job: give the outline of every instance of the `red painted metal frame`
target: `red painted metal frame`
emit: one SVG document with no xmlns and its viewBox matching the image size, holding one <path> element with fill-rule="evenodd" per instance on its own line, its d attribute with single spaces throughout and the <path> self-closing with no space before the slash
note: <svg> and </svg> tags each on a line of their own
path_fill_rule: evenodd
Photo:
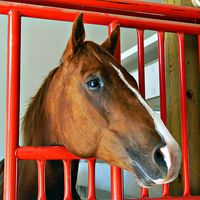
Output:
<svg viewBox="0 0 200 200">
<path fill-rule="evenodd" d="M 15 152 L 15 155 L 18 159 L 23 160 L 60 160 L 65 160 L 72 159 L 70 160 L 80 159 L 80 158 L 72 154 L 66 150 L 66 148 L 58 146 L 53 146 L 55 147 L 18 147 Z"/>
<path fill-rule="evenodd" d="M 188 148 L 188 143 L 187 124 L 187 114 L 186 95 L 186 84 L 185 65 L 185 58 L 184 39 L 184 34 L 182 33 L 178 33 L 179 55 L 179 60 L 180 88 L 180 100 L 181 106 L 180 104 L 181 110 L 181 118 L 182 138 L 182 149 L 183 159 L 182 157 L 183 164 L 183 168 L 184 188 L 184 196 L 188 196 L 191 194 L 190 191 L 190 184 L 189 167 Z"/>
<path fill-rule="evenodd" d="M 131 17 L 127 17 L 118 15 L 105 14 L 95 13 L 91 13 L 86 11 L 84 14 L 84 23 L 103 25 L 109 25 L 113 21 L 117 20 L 120 24 L 121 27 L 133 28 L 137 28 L 145 30 L 152 30 L 168 32 L 180 32 L 188 34 L 200 34 L 200 26 L 197 24 L 185 23 L 181 23 L 170 21 L 161 20 L 144 18 Z M 21 4 L 17 4 L 0 2 L 0 14 L 8 14 L 10 10 L 18 10 L 22 16 L 27 17 L 56 20 L 65 21 L 73 21 L 77 15 L 81 11 L 74 11 L 57 8 L 43 7 L 31 5 Z"/>
<path fill-rule="evenodd" d="M 174 20 L 196 23 L 200 22 L 200 18 L 199 16 L 200 12 L 198 8 L 184 7 L 186 6 L 169 5 L 150 2 L 146 2 L 134 0 L 116 0 L 108 1 L 91 0 L 87 1 L 79 0 L 41 0 L 14 0 L 13 2 L 18 2 L 32 4 L 48 6 L 55 7 L 71 9 L 84 10 L 104 13 L 124 15 L 127 16 L 136 16 L 157 19 L 162 19 L 176 21 Z M 3 0 L 7 2 L 11 0 L 9 0 Z"/>
<path fill-rule="evenodd" d="M 111 195 L 111 199 L 116 200 L 121 200 L 123 197 L 122 175 L 122 171 L 121 169 L 117 167 L 111 166 Z M 108 34 L 110 34 L 118 24 L 120 23 L 116 20 L 110 23 L 108 27 Z M 117 45 L 115 55 L 116 59 L 120 62 L 120 52 L 121 54 L 120 47 L 120 40 L 119 38 Z M 120 38 L 120 31 L 118 37 Z"/>
<path fill-rule="evenodd" d="M 72 199 L 71 186 L 71 160 L 63 160 L 64 168 L 64 198 L 62 199 L 67 200 Z"/>
<path fill-rule="evenodd" d="M 139 53 L 138 54 L 138 72 L 139 86 L 139 90 L 143 98 L 145 98 L 145 78 L 144 61 L 144 30 L 140 29 L 137 29 L 137 34 L 138 48 L 138 52 L 141 52 Z"/>
<path fill-rule="evenodd" d="M 142 29 L 138 29 L 136 30 L 137 32 L 138 50 L 139 54 L 138 52 L 138 71 L 139 87 L 139 91 L 144 99 L 145 99 L 145 75 L 144 58 L 144 30 Z M 148 197 L 149 195 L 148 189 L 144 188 L 141 188 L 141 192 L 140 195 L 143 199 L 143 197 Z"/>
<path fill-rule="evenodd" d="M 38 196 L 37 200 L 46 200 L 45 185 L 45 169 L 46 161 L 42 160 L 37 160 L 38 172 Z"/>
<path fill-rule="evenodd" d="M 167 120 L 166 117 L 166 90 L 165 73 L 165 67 L 164 44 L 164 32 L 157 32 L 158 38 L 158 52 L 159 70 L 159 77 L 160 97 L 160 108 L 161 118 L 164 123 L 165 125 Z M 165 184 L 164 186 L 163 184 L 163 188 L 162 195 L 165 196 L 170 196 L 169 188 L 169 184 Z"/>
<path fill-rule="evenodd" d="M 7 78 L 7 92 L 6 97 L 7 95 L 6 104 L 6 141 L 5 164 L 5 170 L 4 195 L 4 199 L 12 200 L 16 200 L 17 188 L 17 159 L 15 155 L 16 148 L 18 147 L 19 129 L 19 109 L 20 87 L 20 41 L 21 25 L 21 21 L 20 12 L 16 11 L 10 11 L 8 15 L 8 55 Z"/>
<path fill-rule="evenodd" d="M 95 164 L 96 160 L 94 159 L 88 159 L 88 200 L 96 200 L 95 185 Z"/>
<path fill-rule="evenodd" d="M 75 8 L 85 10 L 84 22 L 92 24 L 107 25 L 109 34 L 119 22 L 121 27 L 137 28 L 138 43 L 139 89 L 143 97 L 145 97 L 144 49 L 144 30 L 148 29 L 157 31 L 158 35 L 158 50 L 160 89 L 161 117 L 164 123 L 166 123 L 166 100 L 165 77 L 164 44 L 164 32 L 173 32 L 178 33 L 179 51 L 180 90 L 181 102 L 182 149 L 183 153 L 184 192 L 183 197 L 170 197 L 169 188 L 168 184 L 163 186 L 162 198 L 148 198 L 149 194 L 147 189 L 142 189 L 140 194 L 141 198 L 156 199 L 164 199 L 168 200 L 173 199 L 191 199 L 200 199 L 200 196 L 191 196 L 190 187 L 188 152 L 187 119 L 186 94 L 185 64 L 184 61 L 184 33 L 198 35 L 199 54 L 200 56 L 200 25 L 191 23 L 167 21 L 162 19 L 173 19 L 181 21 L 196 22 L 200 22 L 200 10 L 181 6 L 174 6 L 143 2 L 126 0 L 121 5 L 119 0 L 111 1 L 99 1 L 95 0 L 87 1 L 74 0 L 72 5 L 71 0 L 57 0 L 29 1 L 25 0 L 22 2 L 36 3 L 51 6 L 61 6 L 67 8 Z M 17 200 L 17 160 L 37 160 L 38 166 L 38 200 L 46 200 L 45 189 L 45 164 L 46 160 L 63 160 L 65 185 L 64 199 L 72 199 L 71 188 L 71 176 L 70 172 L 71 160 L 80 158 L 70 153 L 63 147 L 18 147 L 19 117 L 20 59 L 20 44 L 21 16 L 66 21 L 73 21 L 79 11 L 74 11 L 65 9 L 24 4 L 18 4 L 2 1 L 0 3 L 0 14 L 8 14 L 8 59 L 7 78 L 6 131 L 6 145 L 5 168 L 4 200 Z M 122 178 L 122 170 L 116 167 L 111 167 L 111 199 L 115 200 L 119 200 L 123 199 Z M 92 200 L 96 199 L 95 190 L 95 159 L 88 159 L 88 199 Z M 120 43 L 118 43 L 116 57 L 120 62 Z M 104 14 L 96 13 L 100 11 L 119 15 Z M 132 16 L 153 17 L 153 19 L 147 18 L 129 17 Z M 147 9 L 151 11 L 147 13 Z"/>
</svg>

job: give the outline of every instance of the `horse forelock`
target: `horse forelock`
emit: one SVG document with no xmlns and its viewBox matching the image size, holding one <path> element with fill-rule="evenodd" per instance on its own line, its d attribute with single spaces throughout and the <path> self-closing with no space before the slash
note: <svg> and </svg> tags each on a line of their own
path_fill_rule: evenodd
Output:
<svg viewBox="0 0 200 200">
<path fill-rule="evenodd" d="M 77 67 L 79 62 L 81 58 L 81 57 L 86 56 L 88 60 L 94 58 L 98 60 L 98 61 L 106 66 L 108 65 L 111 60 L 115 60 L 115 57 L 109 53 L 109 52 L 99 45 L 91 41 L 85 41 L 84 43 L 77 51 L 70 60 L 72 61 Z"/>
</svg>

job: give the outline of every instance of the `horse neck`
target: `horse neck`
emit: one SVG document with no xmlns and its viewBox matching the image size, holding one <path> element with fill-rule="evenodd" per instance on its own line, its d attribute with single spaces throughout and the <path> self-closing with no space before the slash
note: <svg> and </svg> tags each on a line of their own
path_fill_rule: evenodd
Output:
<svg viewBox="0 0 200 200">
<path fill-rule="evenodd" d="M 29 113 L 26 113 L 26 120 L 24 120 L 23 129 L 23 144 L 26 146 L 41 146 L 50 145 L 48 144 L 50 133 L 51 132 L 48 125 L 48 120 L 45 118 L 44 113 L 40 113 L 40 116 L 38 113 L 38 119 L 33 117 L 34 116 L 29 115 Z M 42 112 L 44 112 L 44 111 L 41 107 Z M 28 110 L 31 111 L 31 109 Z"/>
<path fill-rule="evenodd" d="M 25 146 L 39 146 L 52 145 L 50 144 L 55 142 L 51 141 L 52 130 L 51 129 L 51 123 L 49 120 L 45 110 L 45 102 L 49 87 L 52 79 L 58 68 L 59 67 L 57 67 L 49 73 L 49 74 L 36 94 L 31 100 L 27 110 L 24 116 L 22 126 L 22 130 L 23 142 Z"/>
</svg>

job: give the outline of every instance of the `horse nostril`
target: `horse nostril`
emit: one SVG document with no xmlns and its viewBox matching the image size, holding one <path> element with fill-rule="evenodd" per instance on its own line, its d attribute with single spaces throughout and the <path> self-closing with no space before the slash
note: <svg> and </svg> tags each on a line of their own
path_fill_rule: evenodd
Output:
<svg viewBox="0 0 200 200">
<path fill-rule="evenodd" d="M 155 164 L 165 173 L 167 173 L 168 169 L 167 164 L 165 160 L 164 156 L 160 149 L 161 149 L 160 147 L 154 151 L 153 158 Z"/>
<path fill-rule="evenodd" d="M 156 163 L 157 164 L 163 164 L 161 163 L 165 162 L 162 154 L 160 151 L 160 149 L 159 149 L 155 151 L 154 156 L 154 160 Z"/>
</svg>

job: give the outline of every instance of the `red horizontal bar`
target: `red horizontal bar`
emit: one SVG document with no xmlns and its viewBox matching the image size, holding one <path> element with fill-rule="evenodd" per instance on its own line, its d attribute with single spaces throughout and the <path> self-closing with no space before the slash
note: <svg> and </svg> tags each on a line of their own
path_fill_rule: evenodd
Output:
<svg viewBox="0 0 200 200">
<path fill-rule="evenodd" d="M 188 7 L 184 6 L 170 5 L 148 2 L 128 0 L 118 0 L 106 1 L 92 0 L 88 1 L 78 0 L 41 0 L 12 0 L 12 2 L 16 2 L 41 5 L 56 7 L 91 11 L 107 13 L 115 14 L 119 14 L 129 16 L 136 16 L 152 18 L 163 19 L 171 20 L 196 22 L 200 20 L 200 10 L 197 8 Z"/>
<path fill-rule="evenodd" d="M 125 199 L 128 200 L 143 200 L 141 199 L 145 200 L 144 199 L 147 200 L 199 200 L 200 198 L 200 196 L 188 196 L 186 197 L 167 197 L 153 198 L 142 198 L 142 199 L 140 198 L 135 198 Z"/>
<path fill-rule="evenodd" d="M 47 147 L 35 147 L 27 146 L 25 147 L 21 147 L 17 148 L 15 154 L 18 159 L 25 160 L 66 160 L 81 159 L 71 153 L 64 147 L 59 146 Z"/>
<path fill-rule="evenodd" d="M 112 21 L 116 20 L 120 23 L 121 27 L 125 27 L 142 29 L 147 30 L 145 29 L 154 30 L 168 32 L 180 32 L 190 34 L 200 34 L 200 27 L 198 24 L 182 23 L 178 22 L 168 21 L 153 19 L 130 17 L 121 16 L 117 15 L 95 13 L 85 12 L 84 15 L 84 22 L 86 23 L 102 25 L 109 25 Z M 16 4 L 5 2 L 0 2 L 0 14 L 7 14 L 11 9 L 18 10 L 22 16 L 29 17 L 45 19 L 57 20 L 64 21 L 73 21 L 79 12 L 80 11 L 74 11 L 58 8 L 53 8 L 37 6 L 24 4 Z"/>
</svg>

